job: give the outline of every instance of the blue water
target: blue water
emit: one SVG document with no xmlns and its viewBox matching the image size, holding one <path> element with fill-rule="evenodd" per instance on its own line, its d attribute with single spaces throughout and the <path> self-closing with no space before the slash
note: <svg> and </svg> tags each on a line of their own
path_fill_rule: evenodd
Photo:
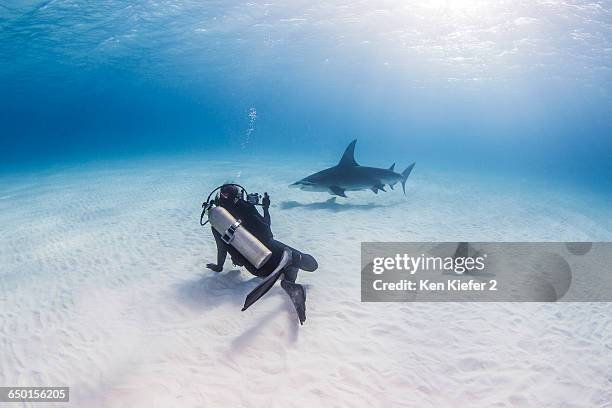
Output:
<svg viewBox="0 0 612 408">
<path fill-rule="evenodd" d="M 439 0 L 402 2 L 291 2 L 147 1 L 5 0 L 0 2 L 0 171 L 9 173 L 27 168 L 102 159 L 191 154 L 232 158 L 238 163 L 252 157 L 271 161 L 278 156 L 336 160 L 350 140 L 358 138 L 358 161 L 381 166 L 397 162 L 400 167 L 416 160 L 418 172 L 436 168 L 461 173 L 499 174 L 516 180 L 531 179 L 608 194 L 612 191 L 612 4 L 605 2 Z"/>
</svg>

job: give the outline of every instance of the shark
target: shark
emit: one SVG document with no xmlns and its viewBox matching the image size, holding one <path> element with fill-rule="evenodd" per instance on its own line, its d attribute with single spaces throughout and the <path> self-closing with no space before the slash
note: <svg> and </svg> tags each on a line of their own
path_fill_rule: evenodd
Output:
<svg viewBox="0 0 612 408">
<path fill-rule="evenodd" d="M 380 191 L 386 192 L 385 185 L 387 185 L 392 189 L 400 181 L 405 196 L 406 193 L 405 184 L 416 163 L 410 164 L 402 173 L 395 173 L 395 163 L 388 168 L 381 168 L 362 166 L 357 163 L 354 157 L 355 148 L 357 141 L 355 138 L 347 147 L 340 161 L 337 165 L 315 173 L 308 176 L 290 185 L 289 188 L 296 188 L 304 191 L 327 192 L 335 196 L 346 197 L 346 191 L 351 191 L 370 190 L 377 194 Z"/>
</svg>

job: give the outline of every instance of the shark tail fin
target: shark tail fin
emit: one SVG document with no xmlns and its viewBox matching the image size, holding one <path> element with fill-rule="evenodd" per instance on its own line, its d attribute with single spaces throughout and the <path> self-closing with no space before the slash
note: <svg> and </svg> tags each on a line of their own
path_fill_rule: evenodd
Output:
<svg viewBox="0 0 612 408">
<path fill-rule="evenodd" d="M 413 163 L 407 167 L 402 173 L 402 175 L 401 182 L 404 194 L 404 196 L 406 192 L 405 189 L 405 184 L 409 176 L 415 165 L 415 163 Z"/>
</svg>

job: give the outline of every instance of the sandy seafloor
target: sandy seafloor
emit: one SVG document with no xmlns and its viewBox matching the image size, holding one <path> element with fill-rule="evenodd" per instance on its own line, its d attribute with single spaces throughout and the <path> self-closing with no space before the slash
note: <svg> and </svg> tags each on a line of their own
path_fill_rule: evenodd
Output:
<svg viewBox="0 0 612 408">
<path fill-rule="evenodd" d="M 612 239 L 612 208 L 604 199 L 581 192 L 520 181 L 504 183 L 491 177 L 476 179 L 457 174 L 434 172 L 419 163 L 409 181 L 407 198 L 397 190 L 385 194 L 353 193 L 349 199 L 325 204 L 329 196 L 287 189 L 287 184 L 321 167 L 318 163 L 242 164 L 179 157 L 175 160 L 115 161 L 4 176 L 0 177 L 0 385 L 70 385 L 72 407 L 232 407 L 255 406 L 278 407 L 316 406 L 385 407 L 395 406 L 604 407 L 612 402 L 612 305 L 608 303 L 377 303 L 360 303 L 360 241 L 490 240 L 495 241 L 607 241 Z M 298 280 L 307 286 L 308 322 L 300 328 L 289 300 L 279 286 L 246 312 L 240 312 L 244 297 L 259 281 L 229 263 L 220 275 L 204 268 L 216 256 L 210 229 L 198 226 L 201 198 L 212 187 L 230 179 L 243 183 L 251 190 L 271 193 L 273 229 L 277 238 L 317 257 L 321 268 L 313 274 L 302 273 Z"/>
</svg>

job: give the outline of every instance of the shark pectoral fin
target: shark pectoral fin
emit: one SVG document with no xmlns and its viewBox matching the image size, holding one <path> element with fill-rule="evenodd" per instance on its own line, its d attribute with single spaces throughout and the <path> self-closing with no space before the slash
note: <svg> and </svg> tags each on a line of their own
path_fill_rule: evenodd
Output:
<svg viewBox="0 0 612 408">
<path fill-rule="evenodd" d="M 335 186 L 331 186 L 330 185 L 329 190 L 331 194 L 343 197 L 347 197 L 345 193 L 345 190 L 339 187 Z"/>
<path fill-rule="evenodd" d="M 386 192 L 386 190 L 384 188 L 384 184 L 380 183 L 382 184 L 377 185 L 376 188 L 377 188 L 381 191 Z"/>
<path fill-rule="evenodd" d="M 394 189 L 393 184 L 389 184 L 389 186 L 391 189 L 392 191 Z"/>
<path fill-rule="evenodd" d="M 376 186 L 372 186 L 370 189 L 376 194 L 378 193 L 378 188 Z"/>
</svg>

